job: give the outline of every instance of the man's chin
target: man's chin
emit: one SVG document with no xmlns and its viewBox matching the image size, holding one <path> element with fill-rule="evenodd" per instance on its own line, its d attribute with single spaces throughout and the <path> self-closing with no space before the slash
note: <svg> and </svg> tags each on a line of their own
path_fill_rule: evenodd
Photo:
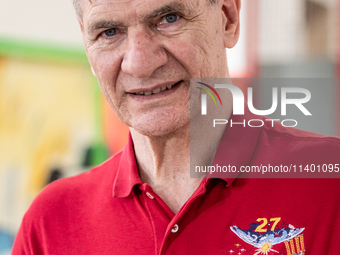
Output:
<svg viewBox="0 0 340 255">
<path fill-rule="evenodd" d="M 159 123 L 152 121 L 154 122 L 146 123 L 139 123 L 139 125 L 133 125 L 133 129 L 139 133 L 145 136 L 152 137 L 163 137 L 171 135 L 176 133 L 180 133 L 186 129 L 190 130 L 190 122 L 186 122 L 186 123 L 179 121 L 180 122 L 176 122 L 168 123 L 170 122 L 164 123 Z"/>
</svg>

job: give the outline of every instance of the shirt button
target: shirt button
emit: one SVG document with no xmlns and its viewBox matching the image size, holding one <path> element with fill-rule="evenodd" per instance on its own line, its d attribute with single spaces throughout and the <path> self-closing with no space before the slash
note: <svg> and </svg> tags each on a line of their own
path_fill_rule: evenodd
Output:
<svg viewBox="0 0 340 255">
<path fill-rule="evenodd" d="M 172 228 L 171 232 L 174 233 L 178 232 L 179 228 L 178 224 L 174 224 L 173 228 Z"/>
<path fill-rule="evenodd" d="M 154 199 L 154 195 L 153 197 L 149 192 L 146 192 L 147 197 L 151 198 L 149 199 Z"/>
</svg>

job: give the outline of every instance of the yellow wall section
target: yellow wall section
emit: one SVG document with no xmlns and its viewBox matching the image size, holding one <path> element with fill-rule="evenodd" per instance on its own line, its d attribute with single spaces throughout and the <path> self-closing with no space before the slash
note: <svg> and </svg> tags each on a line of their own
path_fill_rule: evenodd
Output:
<svg viewBox="0 0 340 255">
<path fill-rule="evenodd" d="M 93 140 L 95 135 L 94 100 L 91 74 L 86 66 L 57 65 L 35 62 L 31 62 L 12 59 L 0 59 L 0 170 L 0 207 L 5 208 L 8 202 L 8 186 L 9 176 L 16 172 L 20 181 L 11 185 L 16 185 L 10 201 L 13 212 L 0 210 L 0 225 L 9 224 L 14 228 L 20 223 L 18 215 L 23 213 L 36 195 L 45 186 L 48 176 L 48 171 L 53 167 L 71 168 L 81 164 L 82 152 Z M 25 201 L 24 206 L 20 205 Z"/>
</svg>

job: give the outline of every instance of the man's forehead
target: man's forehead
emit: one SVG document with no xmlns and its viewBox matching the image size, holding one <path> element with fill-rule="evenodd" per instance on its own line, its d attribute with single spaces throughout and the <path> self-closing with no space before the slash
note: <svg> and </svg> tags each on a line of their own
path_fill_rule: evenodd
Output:
<svg viewBox="0 0 340 255">
<path fill-rule="evenodd" d="M 142 22 L 148 19 L 160 16 L 165 13 L 176 12 L 186 12 L 188 15 L 200 5 L 201 0 L 90 0 L 82 0 L 87 3 L 84 7 L 84 19 L 88 18 L 89 29 L 95 29 L 98 27 L 97 23 L 102 19 L 101 23 L 106 21 L 113 20 L 117 21 L 117 25 L 122 25 L 128 21 L 129 23 Z"/>
<path fill-rule="evenodd" d="M 121 13 L 126 14 L 130 12 L 134 12 L 138 14 L 142 14 L 153 11 L 158 8 L 163 6 L 167 6 L 178 9 L 182 8 L 189 10 L 198 6 L 201 0 L 82 0 L 85 11 L 96 11 L 106 13 L 104 12 L 115 11 L 118 13 L 116 14 Z"/>
<path fill-rule="evenodd" d="M 83 4 L 90 5 L 110 4 L 117 5 L 123 5 L 121 4 L 128 5 L 133 5 L 136 7 L 138 7 L 140 5 L 151 5 L 155 3 L 159 3 L 163 4 L 165 3 L 172 2 L 172 0 L 81 0 Z M 202 1 L 200 0 L 178 0 L 178 2 L 181 2 L 185 4 L 196 3 L 198 3 Z"/>
<path fill-rule="evenodd" d="M 141 5 L 146 4 L 149 2 L 151 2 L 154 0 L 82 0 L 83 3 L 91 8 L 92 7 L 105 5 L 106 6 L 133 6 L 133 5 L 137 6 Z"/>
</svg>

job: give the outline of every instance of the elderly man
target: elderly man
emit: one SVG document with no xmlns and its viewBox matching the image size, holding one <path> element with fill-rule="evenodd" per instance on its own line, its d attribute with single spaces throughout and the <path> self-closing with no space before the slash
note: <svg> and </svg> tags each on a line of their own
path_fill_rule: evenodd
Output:
<svg viewBox="0 0 340 255">
<path fill-rule="evenodd" d="M 219 126 L 210 133 L 211 123 L 202 120 L 200 109 L 201 90 L 190 91 L 190 78 L 229 78 L 225 48 L 232 48 L 237 42 L 239 35 L 240 0 L 74 0 L 88 58 L 94 75 L 98 78 L 103 94 L 122 122 L 130 126 L 130 136 L 125 148 L 106 162 L 86 173 L 57 181 L 46 187 L 33 203 L 25 216 L 15 242 L 13 254 L 219 254 L 336 254 L 340 249 L 338 231 L 340 227 L 339 182 L 334 180 L 266 179 L 242 179 L 233 174 L 222 177 L 208 178 L 189 178 L 190 165 L 204 166 L 213 164 L 239 166 L 270 164 L 274 166 L 283 163 L 299 165 L 311 163 L 331 165 L 335 172 L 339 167 L 340 143 L 339 139 L 271 125 L 268 121 L 262 128 Z M 222 116 L 226 119 L 240 120 L 232 114 L 232 102 L 230 90 L 223 90 L 220 94 L 224 104 L 208 117 Z M 243 118 L 252 118 L 248 110 Z M 190 147 L 195 149 L 194 155 L 190 155 Z M 190 140 L 190 132 L 196 136 Z"/>
</svg>

